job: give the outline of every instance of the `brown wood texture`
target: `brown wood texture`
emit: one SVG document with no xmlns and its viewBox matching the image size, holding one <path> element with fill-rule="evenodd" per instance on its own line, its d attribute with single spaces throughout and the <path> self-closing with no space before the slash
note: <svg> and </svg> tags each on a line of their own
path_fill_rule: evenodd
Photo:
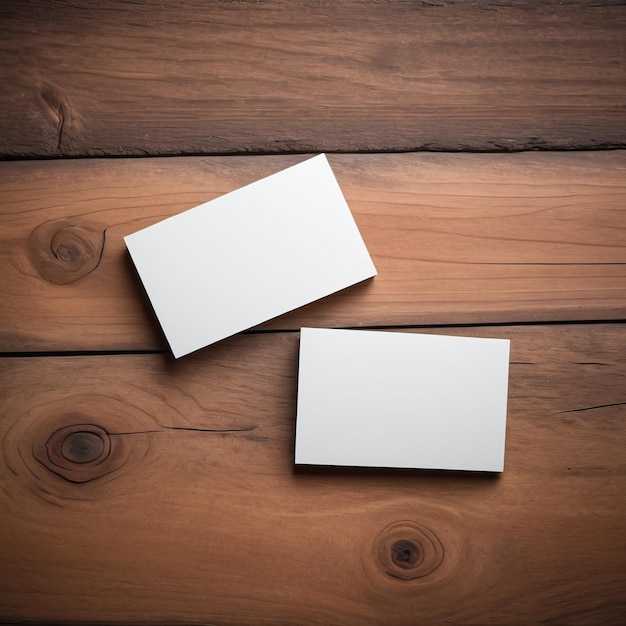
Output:
<svg viewBox="0 0 626 626">
<path fill-rule="evenodd" d="M 295 2 L 276 0 L 261 3 L 189 0 L 167 3 L 151 1 L 82 0 L 61 3 L 44 0 L 1 1 L 0 6 L 0 155 L 18 157 L 46 156 L 194 154 L 267 152 L 449 150 L 514 150 L 534 148 L 597 148 L 626 146 L 626 6 L 621 2 L 383 2 Z"/>
<path fill-rule="evenodd" d="M 361 326 L 611 319 L 626 318 L 626 151 L 584 153 L 530 153 L 506 155 L 405 154 L 401 155 L 330 155 L 331 162 L 380 275 L 376 278 L 265 324 L 264 329 L 296 329 L 303 325 Z M 27 162 L 7 162 L 0 165 L 0 272 L 4 305 L 0 309 L 0 348 L 5 351 L 96 350 L 141 350 L 166 348 L 142 287 L 133 270 L 122 236 L 301 160 L 306 156 L 277 156 Z"/>
<path fill-rule="evenodd" d="M 510 338 L 512 348 L 505 473 L 498 477 L 458 473 L 327 470 L 294 472 L 293 455 L 298 333 L 253 334 L 235 337 L 179 361 L 165 355 L 1 358 L 0 439 L 2 446 L 0 469 L 0 612 L 4 620 L 173 622 L 223 624 L 618 624 L 626 611 L 626 458 L 623 451 L 626 432 L 626 334 L 619 323 L 432 330 L 462 335 Z M 83 463 L 66 461 L 62 444 L 75 431 L 100 440 L 108 455 L 99 458 L 92 445 L 82 446 Z M 419 564 L 402 567 L 392 559 L 396 543 L 424 556 Z"/>
<path fill-rule="evenodd" d="M 73 623 L 354 625 L 463 624 L 621 624 L 626 608 L 626 149 L 626 131 L 626 3 L 615 0 L 548 3 L 531 0 L 335 1 L 117 0 L 0 0 L 0 210 L 0 623 Z M 123 236 L 321 152 L 331 152 L 329 159 L 379 272 L 377 277 L 178 360 L 172 358 L 123 244 Z M 364 327 L 512 339 L 505 469 L 501 476 L 467 473 L 294 467 L 298 329 L 302 326 Z M 64 158 L 137 155 L 145 158 Z"/>
</svg>

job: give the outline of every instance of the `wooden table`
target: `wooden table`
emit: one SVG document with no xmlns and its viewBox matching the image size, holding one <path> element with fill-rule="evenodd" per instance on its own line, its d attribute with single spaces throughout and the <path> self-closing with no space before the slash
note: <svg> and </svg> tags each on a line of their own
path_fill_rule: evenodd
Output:
<svg viewBox="0 0 626 626">
<path fill-rule="evenodd" d="M 619 624 L 626 611 L 626 8 L 621 2 L 328 2 L 156 2 L 0 0 L 0 351 L 0 622 L 270 624 Z M 179 360 L 172 359 L 124 247 L 122 236 L 288 166 L 325 150 L 380 274 L 373 279 Z M 304 325 L 511 338 L 511 359 L 505 472 L 500 476 L 439 472 L 294 468 L 293 449 L 299 328 Z"/>
</svg>

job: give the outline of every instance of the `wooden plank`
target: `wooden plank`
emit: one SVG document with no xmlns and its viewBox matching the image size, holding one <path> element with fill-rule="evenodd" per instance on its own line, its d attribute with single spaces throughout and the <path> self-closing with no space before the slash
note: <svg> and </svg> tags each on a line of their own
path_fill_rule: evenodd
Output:
<svg viewBox="0 0 626 626">
<path fill-rule="evenodd" d="M 401 154 L 397 155 L 332 155 L 330 160 L 379 272 L 376 278 L 268 323 L 263 328 L 294 329 L 303 326 L 364 326 L 604 319 L 626 318 L 626 151 L 592 153 L 488 155 Z M 0 348 L 5 351 L 56 350 L 139 350 L 165 347 L 144 292 L 132 269 L 122 236 L 306 158 L 293 156 L 17 162 L 0 163 L 0 272 L 3 296 L 0 311 Z"/>
<path fill-rule="evenodd" d="M 274 0 L 264 3 L 190 0 L 168 3 L 153 1 L 85 0 L 69 3 L 51 3 L 46 0 L 0 1 L 0 156 L 47 156 L 195 154 L 267 152 L 449 150 L 516 150 L 534 148 L 626 147 L 626 59 L 623 55 L 626 9 L 622 2 L 433 2 L 294 2 Z"/>
<path fill-rule="evenodd" d="M 472 474 L 337 470 L 293 471 L 293 449 L 298 333 L 254 334 L 238 336 L 177 362 L 165 355 L 0 358 L 0 439 L 3 451 L 0 471 L 0 620 L 16 620 L 250 624 L 438 624 L 619 623 L 626 609 L 626 539 L 623 516 L 626 500 L 625 418 L 626 333 L 620 324 L 444 329 L 447 334 L 504 337 L 512 339 L 506 465 L 500 478 Z M 95 446 L 79 443 L 62 452 L 64 438 L 74 431 L 97 433 L 102 428 L 101 447 L 111 446 L 102 462 L 87 461 Z M 422 548 L 425 560 L 414 568 L 400 568 L 391 558 L 393 543 L 404 540 Z"/>
</svg>

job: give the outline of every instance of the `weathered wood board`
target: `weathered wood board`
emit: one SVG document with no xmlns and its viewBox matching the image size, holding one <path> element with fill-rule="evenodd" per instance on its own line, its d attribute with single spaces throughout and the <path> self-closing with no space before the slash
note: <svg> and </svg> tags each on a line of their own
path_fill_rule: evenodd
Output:
<svg viewBox="0 0 626 626">
<path fill-rule="evenodd" d="M 271 0 L 264 3 L 190 0 L 165 3 L 156 1 L 84 0 L 58 3 L 45 0 L 0 0 L 0 157 L 71 156 L 409 150 L 496 150 L 626 147 L 626 58 L 624 54 L 626 7 L 622 2 L 455 1 L 415 2 L 314 1 Z"/>
<path fill-rule="evenodd" d="M 622 1 L 436 0 L 430 2 L 289 0 L 245 1 L 0 0 L 0 212 L 0 622 L 347 625 L 468 624 L 622 624 L 626 611 L 626 149 L 626 6 Z M 122 236 L 322 152 L 328 156 L 379 272 L 377 277 L 176 361 L 171 356 L 125 248 Z M 320 468 L 296 469 L 293 464 L 299 327 L 303 326 L 376 328 L 512 339 L 505 471 L 501 476 L 467 473 Z"/>
<path fill-rule="evenodd" d="M 361 326 L 611 319 L 626 318 L 626 151 L 601 152 L 458 155 L 428 154 L 376 155 L 330 155 L 330 161 L 379 272 L 376 278 L 268 323 L 266 329 L 296 329 L 303 325 Z M 0 272 L 3 302 L 0 308 L 0 347 L 3 351 L 142 350 L 166 348 L 141 285 L 135 275 L 122 238 L 125 234 L 215 197 L 306 158 L 299 156 L 5 162 L 0 165 Z"/>
<path fill-rule="evenodd" d="M 166 355 L 131 355 L 0 358 L 0 444 L 2 448 L 0 475 L 0 615 L 6 620 L 243 624 L 396 624 L 419 623 L 492 624 L 564 623 L 571 624 L 619 623 L 626 610 L 626 535 L 623 528 L 626 503 L 625 415 L 626 335 L 621 324 L 564 324 L 441 329 L 432 332 L 510 338 L 512 350 L 505 472 L 500 477 L 455 473 L 333 470 L 294 471 L 293 456 L 298 333 L 249 334 L 232 338 L 177 362 Z M 103 440 L 106 452 L 90 462 L 86 457 L 69 464 L 60 449 L 64 436 L 89 429 Z M 397 542 L 413 551 L 414 561 L 398 559 Z"/>
</svg>

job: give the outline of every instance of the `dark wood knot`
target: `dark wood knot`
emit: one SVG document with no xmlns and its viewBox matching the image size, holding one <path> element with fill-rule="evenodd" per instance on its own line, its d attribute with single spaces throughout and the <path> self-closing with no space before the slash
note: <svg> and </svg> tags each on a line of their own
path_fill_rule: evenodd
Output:
<svg viewBox="0 0 626 626">
<path fill-rule="evenodd" d="M 54 284 L 68 284 L 92 272 L 98 265 L 102 256 L 105 236 L 104 231 L 100 226 L 75 219 L 63 219 L 40 224 L 31 234 L 28 241 L 30 257 L 42 278 Z"/>
<path fill-rule="evenodd" d="M 404 569 L 409 569 L 415 567 L 424 558 L 420 546 L 409 540 L 402 539 L 395 542 L 391 547 L 391 557 L 394 564 Z"/>
<path fill-rule="evenodd" d="M 103 439 L 99 434 L 88 431 L 81 431 L 77 432 L 73 432 L 67 436 L 61 445 L 61 454 L 68 461 L 79 464 L 92 462 L 99 458 L 104 452 L 105 446 Z"/>
<path fill-rule="evenodd" d="M 80 483 L 87 482 L 111 472 L 111 439 L 107 432 L 99 426 L 94 424 L 75 424 L 60 428 L 51 434 L 45 444 L 45 451 L 34 450 L 37 460 L 54 473 L 72 482 Z"/>
<path fill-rule="evenodd" d="M 57 496 L 74 499 L 93 499 L 99 493 L 109 493 L 113 480 L 116 490 L 131 488 L 129 482 L 115 480 L 127 475 L 143 463 L 150 451 L 151 433 L 160 430 L 160 424 L 136 406 L 106 395 L 91 393 L 70 395 L 59 390 L 57 397 L 41 399 L 36 393 L 32 399 L 32 405 L 13 422 L 0 444 L 0 452 L 6 465 L 38 494 L 45 498 Z"/>
<path fill-rule="evenodd" d="M 435 534 L 430 530 L 412 521 L 399 521 L 391 524 L 384 529 L 377 538 L 378 558 L 383 570 L 390 576 L 406 580 L 421 578 L 433 572 L 442 563 L 444 555 L 443 547 Z"/>
</svg>

